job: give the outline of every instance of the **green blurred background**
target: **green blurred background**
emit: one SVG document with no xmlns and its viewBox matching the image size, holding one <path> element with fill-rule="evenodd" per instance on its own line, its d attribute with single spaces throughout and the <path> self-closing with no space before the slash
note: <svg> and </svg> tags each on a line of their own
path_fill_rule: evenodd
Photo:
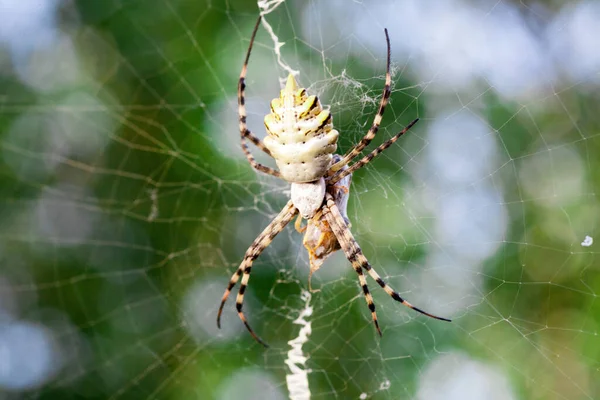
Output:
<svg viewBox="0 0 600 400">
<path fill-rule="evenodd" d="M 268 10 L 249 65 L 247 99 L 250 128 L 263 137 L 262 119 L 290 68 L 299 71 L 298 80 L 332 109 L 343 153 L 365 134 L 377 109 L 385 68 L 384 26 L 390 30 L 394 81 L 392 100 L 375 144 L 385 141 L 417 116 L 422 120 L 399 143 L 354 175 L 349 210 L 353 232 L 376 270 L 414 305 L 454 320 L 451 324 L 427 319 L 395 303 L 371 280 L 384 337 L 376 336 L 354 272 L 341 253 L 334 255 L 312 279 L 319 292 L 311 294 L 310 339 L 302 346 L 311 398 L 440 399 L 592 399 L 600 397 L 600 273 L 594 240 L 599 217 L 600 48 L 600 5 L 591 1 L 442 1 L 359 2 L 323 1 L 264 3 Z M 134 0 L 122 1 L 2 0 L 0 36 L 0 159 L 2 200 L 0 238 L 0 398 L 280 399 L 289 397 L 289 341 L 297 337 L 301 326 L 294 322 L 306 305 L 308 258 L 298 235 L 290 225 L 256 261 L 246 298 L 246 313 L 255 330 L 272 346 L 267 351 L 253 341 L 237 318 L 230 298 L 220 332 L 215 325 L 216 310 L 228 280 L 251 242 L 289 199 L 289 185 L 251 170 L 238 145 L 236 88 L 238 75 L 259 8 L 249 1 Z M 260 162 L 275 164 L 253 149 Z"/>
</svg>

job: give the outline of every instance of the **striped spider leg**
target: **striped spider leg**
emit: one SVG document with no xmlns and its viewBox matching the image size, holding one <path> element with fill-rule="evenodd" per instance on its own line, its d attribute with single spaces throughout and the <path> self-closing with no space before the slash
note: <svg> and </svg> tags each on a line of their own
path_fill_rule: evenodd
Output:
<svg viewBox="0 0 600 400">
<path fill-rule="evenodd" d="M 348 167 L 345 164 L 339 171 L 329 178 L 326 181 L 328 185 L 332 185 L 338 182 L 364 166 L 373 160 L 377 156 L 392 145 L 420 120 L 417 118 L 412 121 L 401 131 L 386 141 L 360 160 Z"/>
<path fill-rule="evenodd" d="M 241 146 L 243 151 L 252 167 L 266 174 L 281 178 L 280 172 L 256 162 L 247 145 L 246 139 L 248 139 L 261 150 L 271 157 L 271 151 L 264 145 L 262 141 L 249 130 L 246 123 L 247 115 L 245 104 L 245 80 L 248 64 L 256 34 L 262 18 L 259 16 L 256 22 L 253 30 L 243 66 L 239 77 L 237 94 L 238 100 L 239 125 Z"/>
<path fill-rule="evenodd" d="M 270 244 L 277 234 L 281 232 L 285 227 L 294 217 L 298 211 L 290 199 L 282 210 L 271 222 L 255 240 L 247 250 L 242 262 L 231 278 L 223 296 L 217 314 L 217 325 L 220 329 L 220 320 L 224 305 L 231 291 L 242 275 L 242 279 L 236 300 L 236 307 L 238 315 L 254 339 L 265 347 L 269 347 L 253 330 L 248 323 L 246 318 L 242 310 L 243 304 L 244 294 L 247 287 L 252 267 L 253 261 L 257 259 L 264 249 Z"/>
<path fill-rule="evenodd" d="M 391 76 L 390 72 L 391 56 L 391 48 L 389 36 L 387 29 L 384 29 L 386 39 L 387 53 L 386 72 L 385 83 L 380 104 L 372 125 L 367 133 L 358 144 L 357 144 L 344 155 L 342 159 L 333 164 L 326 175 L 330 176 L 338 171 L 359 155 L 366 146 L 368 146 L 375 137 L 379 129 L 391 92 Z"/>
<path fill-rule="evenodd" d="M 301 216 L 297 216 L 296 229 L 304 235 L 303 243 L 308 252 L 310 262 L 309 287 L 312 292 L 311 283 L 311 275 L 320 268 L 326 258 L 339 249 L 343 250 L 356 272 L 375 326 L 378 333 L 381 334 L 373 300 L 368 288 L 363 269 L 395 300 L 429 317 L 445 321 L 451 320 L 435 316 L 414 306 L 403 298 L 383 280 L 366 259 L 350 230 L 351 224 L 347 216 L 347 208 L 352 172 L 365 165 L 395 142 L 419 120 L 415 120 L 400 132 L 390 139 L 382 144 L 362 159 L 351 166 L 344 165 L 340 171 L 330 179 L 333 183 L 328 182 L 325 203 L 305 227 L 300 227 Z M 335 154 L 333 158 L 334 163 L 340 161 L 342 156 Z"/>
<path fill-rule="evenodd" d="M 379 325 L 372 296 L 369 291 L 366 280 L 362 271 L 364 269 L 393 299 L 414 310 L 429 317 L 440 320 L 451 322 L 450 319 L 439 317 L 429 313 L 413 305 L 401 297 L 393 288 L 388 285 L 372 267 L 362 252 L 360 247 L 354 238 L 333 196 L 329 192 L 326 195 L 326 204 L 323 208 L 323 214 L 329 224 L 348 260 L 352 265 L 358 276 L 368 307 L 371 312 L 373 322 L 379 335 L 382 335 Z"/>
</svg>

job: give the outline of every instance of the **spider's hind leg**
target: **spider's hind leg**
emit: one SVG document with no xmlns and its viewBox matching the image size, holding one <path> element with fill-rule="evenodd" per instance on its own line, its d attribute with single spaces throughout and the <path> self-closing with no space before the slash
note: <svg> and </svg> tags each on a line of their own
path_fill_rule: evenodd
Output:
<svg viewBox="0 0 600 400">
<path fill-rule="evenodd" d="M 257 137 L 248 129 L 246 121 L 247 117 L 245 102 L 245 81 L 248 64 L 255 37 L 261 21 L 261 17 L 259 16 L 253 30 L 246 56 L 240 75 L 238 83 L 238 105 L 239 123 L 241 147 L 248 160 L 252 167 L 264 173 L 277 177 L 281 177 L 281 175 L 278 171 L 263 165 L 257 162 L 251 153 L 246 142 L 246 138 L 268 155 L 271 156 L 270 152 L 265 146 L 261 140 Z"/>
<path fill-rule="evenodd" d="M 327 184 L 333 185 L 367 164 L 393 144 L 419 121 L 419 118 L 417 118 L 410 123 L 401 131 L 391 138 L 379 146 L 367 155 L 360 160 L 356 162 L 349 167 L 344 166 L 344 168 L 340 170 L 328 179 Z"/>
<path fill-rule="evenodd" d="M 330 169 L 329 173 L 332 174 L 338 171 L 360 154 L 365 147 L 369 145 L 371 141 L 375 138 L 381 124 L 385 109 L 388 103 L 391 92 L 391 75 L 390 71 L 391 55 L 391 47 L 387 29 L 384 29 L 386 39 L 387 51 L 387 57 L 385 83 L 378 111 L 369 130 L 361 140 L 361 141 L 345 154 L 340 160 L 335 162 Z"/>
</svg>

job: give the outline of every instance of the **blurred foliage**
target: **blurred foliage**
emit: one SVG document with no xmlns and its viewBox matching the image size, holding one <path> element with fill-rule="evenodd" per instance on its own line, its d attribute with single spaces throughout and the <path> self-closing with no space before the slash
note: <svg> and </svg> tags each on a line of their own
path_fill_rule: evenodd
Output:
<svg viewBox="0 0 600 400">
<path fill-rule="evenodd" d="M 212 278 L 227 279 L 240 262 L 246 244 L 230 226 L 248 220 L 256 235 L 284 202 L 284 187 L 253 172 L 246 162 L 226 156 L 217 144 L 219 132 L 206 131 L 216 106 L 224 107 L 236 93 L 237 75 L 257 9 L 247 1 L 210 2 L 183 0 L 174 2 L 116 1 L 80 1 L 64 6 L 61 29 L 72 38 L 85 76 L 57 92 L 34 92 L 21 82 L 16 70 L 0 76 L 0 142 L 3 152 L 0 185 L 4 206 L 0 211 L 6 275 L 23 301 L 23 318 L 44 321 L 50 309 L 61 310 L 77 328 L 77 332 L 59 331 L 60 340 L 73 346 L 75 364 L 59 373 L 55 380 L 34 392 L 36 398 L 215 398 L 219 386 L 240 367 L 258 367 L 273 374 L 285 393 L 285 348 L 298 329 L 292 322 L 303 305 L 298 295 L 305 284 L 289 266 L 306 262 L 306 257 L 281 258 L 285 247 L 301 240 L 299 235 L 285 233 L 276 248 L 267 250 L 251 280 L 255 302 L 267 306 L 251 308 L 253 325 L 274 348 L 265 351 L 244 333 L 237 342 L 199 341 L 189 336 L 187 321 L 182 318 L 182 302 L 193 283 Z M 468 305 L 452 325 L 402 323 L 387 315 L 399 313 L 384 294 L 374 293 L 387 324 L 381 341 L 373 335 L 368 316 L 353 279 L 324 284 L 315 301 L 314 331 L 306 348 L 311 357 L 311 391 L 318 397 L 356 398 L 368 388 L 377 389 L 381 375 L 390 378 L 392 387 L 405 388 L 401 396 L 414 395 L 422 368 L 439 351 L 459 350 L 496 365 L 509 375 L 521 398 L 566 398 L 571 387 L 581 385 L 592 397 L 600 395 L 600 342 L 589 332 L 598 332 L 600 279 L 594 253 L 577 246 L 568 247 L 554 232 L 578 216 L 579 209 L 597 201 L 599 154 L 597 138 L 599 98 L 594 91 L 585 93 L 578 88 L 556 95 L 570 111 L 559 115 L 541 111 L 532 121 L 517 114 L 522 105 L 507 102 L 489 93 L 482 112 L 513 167 L 535 150 L 541 131 L 561 135 L 585 160 L 588 186 L 571 208 L 563 208 L 564 221 L 555 221 L 557 211 L 527 200 L 517 182 L 497 182 L 503 187 L 510 223 L 502 248 L 485 264 L 479 298 Z M 86 155 L 53 153 L 45 138 L 51 128 L 43 122 L 54 113 L 63 113 L 93 128 L 96 113 L 111 121 L 96 134 L 109 140 L 101 152 Z M 16 219 L 43 195 L 52 204 L 73 203 L 83 219 L 99 228 L 82 240 L 67 232 L 46 231 L 30 220 L 41 217 L 34 207 Z M 391 157 L 377 159 L 377 176 L 372 169 L 358 170 L 353 179 L 354 195 L 368 195 L 368 200 L 350 202 L 350 216 L 362 215 L 365 207 L 386 210 L 391 200 L 372 190 L 387 174 L 399 174 L 398 159 Z M 355 221 L 353 228 L 374 264 L 397 267 L 397 260 L 410 260 L 406 269 L 425 256 L 425 245 L 381 244 Z M 428 116 L 427 104 L 416 86 L 396 96 L 387 113 L 390 126 L 377 140 L 379 144 L 412 115 Z M 320 56 L 301 42 L 298 18 L 303 6 L 299 3 L 272 20 L 280 37 L 295 37 L 293 52 L 321 66 Z M 377 105 L 368 105 L 358 116 L 350 106 L 333 112 L 339 130 L 354 133 L 341 136 L 340 149 L 348 149 L 369 124 Z M 363 79 L 374 94 L 382 88 L 381 73 L 351 57 L 343 63 L 330 62 L 332 71 Z M 31 130 L 33 149 L 12 142 L 9 132 L 16 120 L 28 112 L 42 121 Z M 6 160 L 7 155 L 58 166 L 50 174 L 19 174 Z M 100 99 L 103 105 L 85 112 L 84 105 L 59 107 L 70 92 L 84 91 Z M 385 186 L 402 191 L 401 185 L 410 179 L 403 171 Z M 515 178 L 515 172 L 501 169 L 491 179 Z M 399 76 L 395 87 L 411 88 L 410 76 Z M 344 103 L 343 87 L 325 94 Z M 195 304 L 201 310 L 218 307 L 218 296 L 211 303 Z M 395 398 L 384 389 L 372 398 Z M 71 342 L 76 335 L 83 335 L 87 344 Z M 571 375 L 569 362 L 582 370 Z M 406 163 L 411 155 L 397 151 Z"/>
</svg>

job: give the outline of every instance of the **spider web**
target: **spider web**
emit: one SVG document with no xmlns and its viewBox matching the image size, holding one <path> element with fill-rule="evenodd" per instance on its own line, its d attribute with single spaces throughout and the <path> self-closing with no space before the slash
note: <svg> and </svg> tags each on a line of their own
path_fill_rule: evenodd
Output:
<svg viewBox="0 0 600 400">
<path fill-rule="evenodd" d="M 216 308 L 226 285 L 252 241 L 288 201 L 289 185 L 251 170 L 238 145 L 236 84 L 258 7 L 241 1 L 214 2 L 193 0 L 75 2 L 54 0 L 14 2 L 3 0 L 0 9 L 10 22 L 0 25 L 0 146 L 2 203 L 0 233 L 0 392 L 3 398 L 135 398 L 220 399 L 243 398 L 591 399 L 600 397 L 599 272 L 595 242 L 600 211 L 598 199 L 600 53 L 597 48 L 599 8 L 595 2 L 437 1 L 360 1 L 260 2 L 264 17 L 249 64 L 247 102 L 249 127 L 262 138 L 262 120 L 288 72 L 299 71 L 298 81 L 330 105 L 343 152 L 363 138 L 377 110 L 385 74 L 384 26 L 390 31 L 394 86 L 382 127 L 371 148 L 389 138 L 416 117 L 421 120 L 404 138 L 354 175 L 348 210 L 353 232 L 373 267 L 410 302 L 432 313 L 453 319 L 452 323 L 430 320 L 398 304 L 369 279 L 384 336 L 377 337 L 355 273 L 339 251 L 311 279 L 316 293 L 307 292 L 308 260 L 299 235 L 290 225 L 255 262 L 244 310 L 255 330 L 272 346 L 267 351 L 253 341 L 238 319 L 230 298 L 220 331 L 215 327 Z M 274 164 L 254 148 L 259 163 Z"/>
</svg>

